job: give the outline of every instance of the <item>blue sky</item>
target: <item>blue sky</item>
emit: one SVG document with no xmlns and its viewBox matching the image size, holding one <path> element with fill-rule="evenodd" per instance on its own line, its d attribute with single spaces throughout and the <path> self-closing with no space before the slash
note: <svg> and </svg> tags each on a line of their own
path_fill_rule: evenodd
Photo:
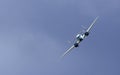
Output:
<svg viewBox="0 0 120 75">
<path fill-rule="evenodd" d="M 3 75 L 120 75 L 120 59 L 119 61 L 120 55 L 120 40 L 119 42 L 120 34 L 119 36 L 120 28 L 120 14 L 120 1 L 118 0 L 0 0 L 0 74 Z M 75 37 L 74 37 L 78 32 L 82 30 L 81 24 L 82 26 L 88 27 L 92 21 L 97 17 L 95 16 L 99 16 L 99 18 L 92 30 L 90 36 L 83 41 L 80 45 L 80 47 L 75 49 L 69 54 L 64 58 L 61 61 L 60 58 L 61 54 L 67 50 L 72 44 L 68 44 L 68 40 L 72 41 Z"/>
</svg>

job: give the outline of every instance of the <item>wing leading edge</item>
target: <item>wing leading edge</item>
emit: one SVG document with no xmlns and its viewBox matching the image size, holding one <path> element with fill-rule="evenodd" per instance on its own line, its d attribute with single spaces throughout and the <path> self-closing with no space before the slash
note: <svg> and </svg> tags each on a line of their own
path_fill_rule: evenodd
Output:
<svg viewBox="0 0 120 75">
<path fill-rule="evenodd" d="M 74 45 L 72 46 L 65 52 L 63 54 L 61 57 L 63 57 L 68 53 L 74 48 L 76 47 Z"/>
<path fill-rule="evenodd" d="M 94 20 L 86 31 L 87 32 L 91 31 L 90 30 L 93 26 L 99 17 L 99 16 L 94 19 L 96 20 Z"/>
</svg>

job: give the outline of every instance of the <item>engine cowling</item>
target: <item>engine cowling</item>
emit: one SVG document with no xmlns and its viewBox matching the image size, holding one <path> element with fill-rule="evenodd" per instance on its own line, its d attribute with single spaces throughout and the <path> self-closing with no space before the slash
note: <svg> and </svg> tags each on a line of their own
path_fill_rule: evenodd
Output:
<svg viewBox="0 0 120 75">
<path fill-rule="evenodd" d="M 86 37 L 87 36 L 89 35 L 89 32 L 86 32 L 84 33 Z"/>
<path fill-rule="evenodd" d="M 75 42 L 74 47 L 78 47 L 79 45 L 80 44 L 76 43 Z"/>
</svg>

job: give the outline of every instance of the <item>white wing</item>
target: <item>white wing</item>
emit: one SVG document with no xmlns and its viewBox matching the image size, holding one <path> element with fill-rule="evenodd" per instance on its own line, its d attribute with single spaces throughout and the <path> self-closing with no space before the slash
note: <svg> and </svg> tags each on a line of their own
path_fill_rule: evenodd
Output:
<svg viewBox="0 0 120 75">
<path fill-rule="evenodd" d="M 86 31 L 87 32 L 91 31 L 90 30 L 93 26 L 99 17 L 96 17 L 94 21 L 92 22 L 90 26 Z"/>
<path fill-rule="evenodd" d="M 63 54 L 61 57 L 63 57 L 68 53 L 74 48 L 76 47 L 74 45 L 72 46 L 65 52 Z"/>
</svg>

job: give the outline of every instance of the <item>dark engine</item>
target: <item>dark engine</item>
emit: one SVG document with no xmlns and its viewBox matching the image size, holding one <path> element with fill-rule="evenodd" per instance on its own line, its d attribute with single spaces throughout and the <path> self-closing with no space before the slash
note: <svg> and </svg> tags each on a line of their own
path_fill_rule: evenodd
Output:
<svg viewBox="0 0 120 75">
<path fill-rule="evenodd" d="M 86 37 L 87 36 L 89 35 L 89 32 L 86 32 L 84 33 Z"/>
<path fill-rule="evenodd" d="M 78 47 L 79 45 L 80 44 L 76 43 L 75 42 L 74 47 Z"/>
</svg>

